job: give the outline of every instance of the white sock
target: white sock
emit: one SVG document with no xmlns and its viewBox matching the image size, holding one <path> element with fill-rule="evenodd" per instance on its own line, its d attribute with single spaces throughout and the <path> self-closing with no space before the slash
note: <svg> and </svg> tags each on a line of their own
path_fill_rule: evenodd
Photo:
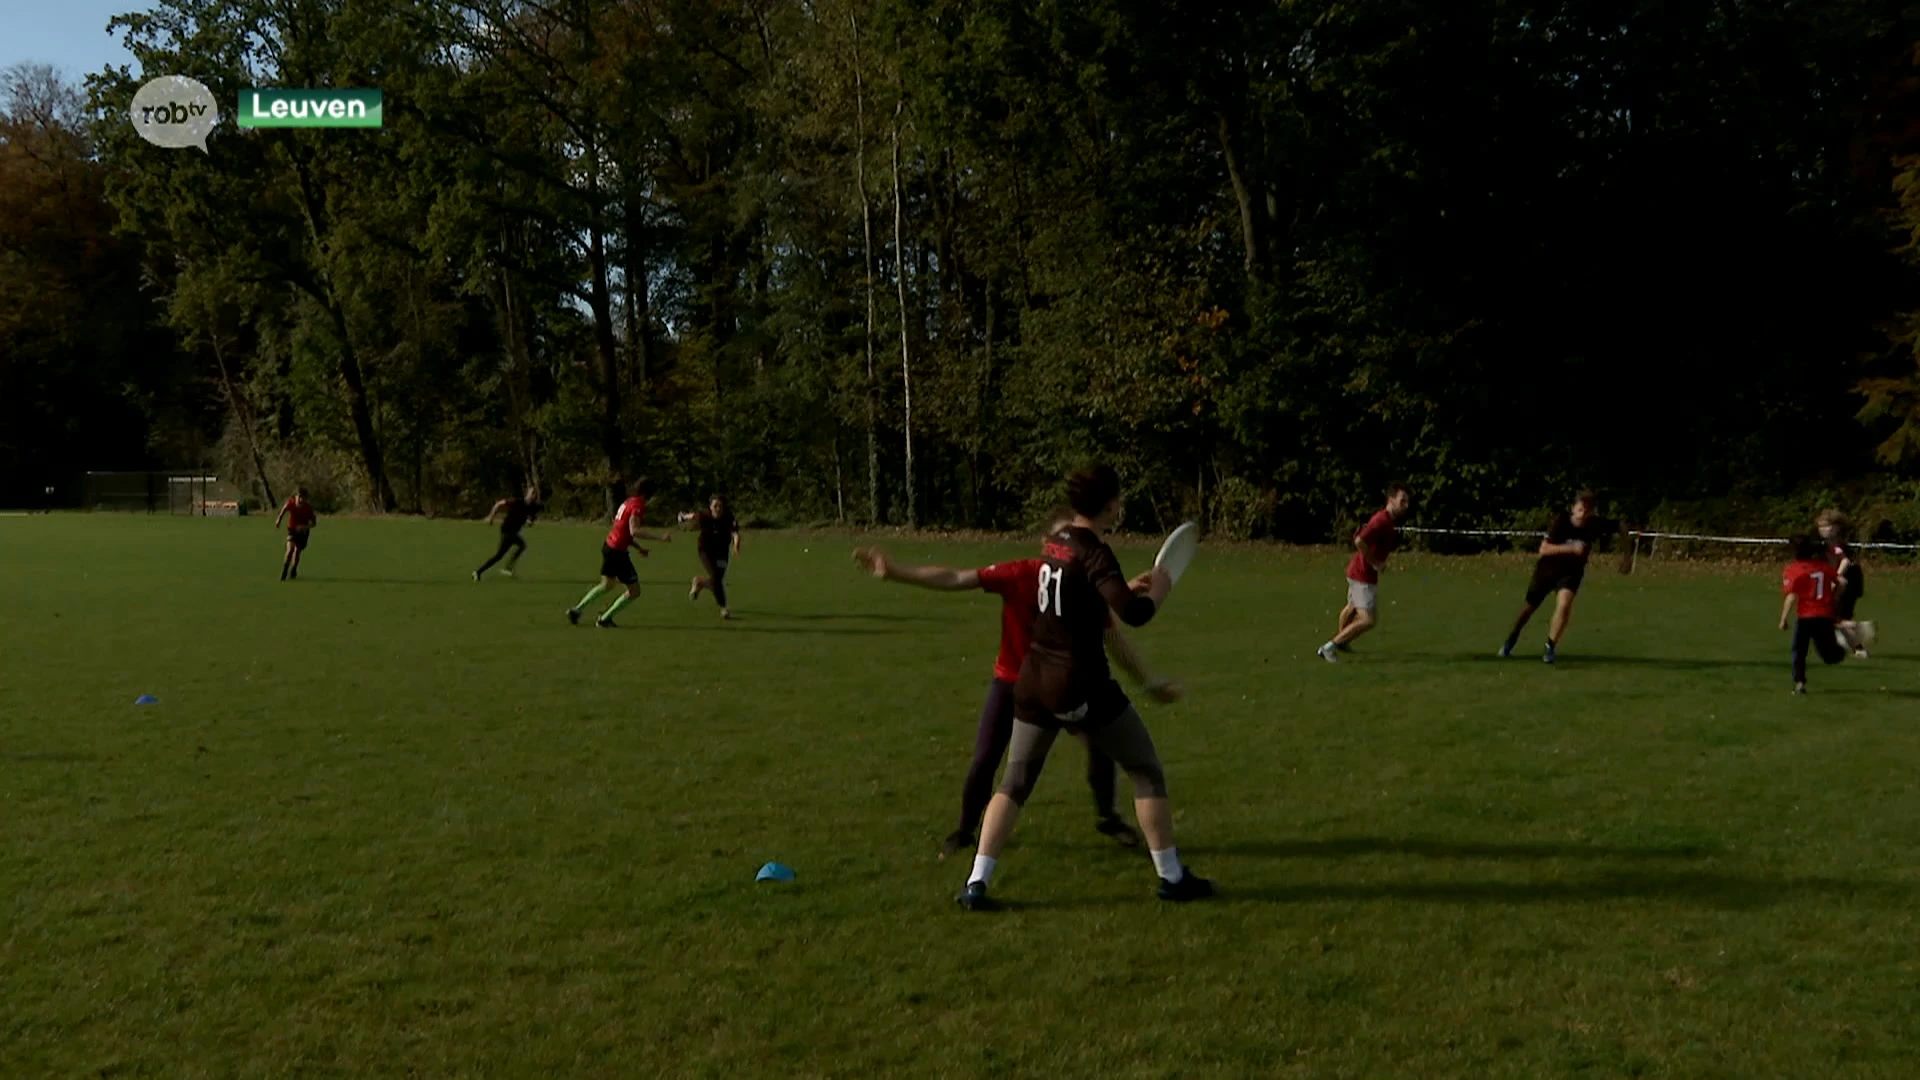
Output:
<svg viewBox="0 0 1920 1080">
<path fill-rule="evenodd" d="M 983 884 L 989 883 L 997 861 L 994 857 L 975 855 L 972 872 L 968 883 L 979 882 Z"/>
<path fill-rule="evenodd" d="M 1184 870 L 1175 847 L 1162 851 L 1152 851 L 1151 856 L 1156 870 L 1161 878 L 1171 883 L 1177 883 L 1184 878 Z"/>
</svg>

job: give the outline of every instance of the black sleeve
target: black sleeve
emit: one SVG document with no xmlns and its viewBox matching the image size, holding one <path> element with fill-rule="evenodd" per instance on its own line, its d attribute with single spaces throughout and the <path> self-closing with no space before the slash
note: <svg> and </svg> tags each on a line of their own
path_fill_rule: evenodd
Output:
<svg viewBox="0 0 1920 1080">
<path fill-rule="evenodd" d="M 1087 553 L 1085 563 L 1088 580 L 1100 593 L 1111 609 L 1130 627 L 1139 627 L 1150 621 L 1158 609 L 1150 597 L 1134 593 L 1130 588 L 1110 548 L 1102 544 Z"/>
<path fill-rule="evenodd" d="M 1557 514 L 1551 519 L 1547 530 L 1546 541 L 1551 544 L 1561 544 L 1567 541 L 1572 530 L 1570 518 L 1564 513 Z"/>
</svg>

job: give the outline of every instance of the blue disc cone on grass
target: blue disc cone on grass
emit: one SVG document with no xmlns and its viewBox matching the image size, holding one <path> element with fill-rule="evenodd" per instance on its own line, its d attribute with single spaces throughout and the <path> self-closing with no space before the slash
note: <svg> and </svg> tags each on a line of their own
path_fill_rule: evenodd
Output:
<svg viewBox="0 0 1920 1080">
<path fill-rule="evenodd" d="M 764 882 L 768 881 L 785 882 L 794 880 L 796 875 L 793 869 L 777 862 L 768 862 L 759 871 L 756 877 L 756 881 Z"/>
<path fill-rule="evenodd" d="M 156 697 L 149 694 L 143 694 L 135 700 L 135 705 L 146 705 L 157 704 L 160 700 Z"/>
</svg>

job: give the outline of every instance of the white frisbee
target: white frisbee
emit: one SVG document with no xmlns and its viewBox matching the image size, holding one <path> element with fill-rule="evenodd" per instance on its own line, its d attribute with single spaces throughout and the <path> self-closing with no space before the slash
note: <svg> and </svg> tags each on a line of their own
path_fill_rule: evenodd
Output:
<svg viewBox="0 0 1920 1080">
<path fill-rule="evenodd" d="M 1172 580 L 1177 583 L 1195 555 L 1199 541 L 1199 534 L 1196 522 L 1189 521 L 1181 525 L 1170 533 L 1156 557 L 1154 565 L 1165 569 Z"/>
</svg>

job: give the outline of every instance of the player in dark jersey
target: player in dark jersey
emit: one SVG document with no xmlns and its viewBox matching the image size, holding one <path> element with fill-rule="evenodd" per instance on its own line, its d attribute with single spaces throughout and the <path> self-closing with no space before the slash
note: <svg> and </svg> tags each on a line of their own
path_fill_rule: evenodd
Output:
<svg viewBox="0 0 1920 1080">
<path fill-rule="evenodd" d="M 1810 647 L 1817 652 L 1824 663 L 1830 665 L 1843 661 L 1847 654 L 1844 639 L 1837 632 L 1835 617 L 1840 588 L 1834 568 L 1827 560 L 1828 542 L 1817 536 L 1808 536 L 1796 541 L 1795 560 L 1784 570 L 1782 589 L 1784 601 L 1779 623 L 1780 631 L 1787 631 L 1789 613 L 1796 614 L 1792 647 L 1794 694 L 1805 694 L 1807 685 L 1807 655 Z"/>
<path fill-rule="evenodd" d="M 1835 609 L 1836 627 L 1843 639 L 1842 643 L 1851 648 L 1856 659 L 1868 659 L 1867 640 L 1871 635 L 1873 624 L 1856 620 L 1857 603 L 1864 595 L 1864 571 L 1856 559 L 1851 545 L 1846 541 L 1847 521 L 1840 511 L 1829 509 L 1818 515 L 1818 533 L 1828 549 L 1827 556 L 1836 569 L 1840 586 Z"/>
<path fill-rule="evenodd" d="M 696 521 L 700 531 L 698 553 L 705 575 L 694 578 L 688 599 L 696 600 L 703 590 L 712 590 L 723 619 L 731 619 L 726 590 L 726 577 L 731 559 L 739 554 L 741 547 L 741 531 L 724 495 L 714 494 L 710 498 L 707 510 L 682 513 L 677 519 L 681 522 Z"/>
<path fill-rule="evenodd" d="M 974 756 L 963 785 L 959 826 L 944 840 L 942 859 L 975 843 L 975 834 L 991 797 L 995 772 L 1005 755 L 1013 732 L 1015 685 L 1030 646 L 1033 625 L 1038 613 L 1038 582 L 1043 560 L 1031 559 L 1000 563 L 973 571 L 933 566 L 910 566 L 894 563 L 879 548 L 865 548 L 855 551 L 854 560 L 878 578 L 940 591 L 984 590 L 1002 598 L 1002 632 L 992 680 L 977 732 Z M 1096 830 L 1131 846 L 1139 844 L 1138 834 L 1121 819 L 1116 806 L 1116 765 L 1082 734 L 1088 753 L 1087 777 L 1097 812 Z M 1109 620 L 1105 645 L 1115 660 L 1159 702 L 1178 701 L 1183 692 L 1177 683 L 1149 675 L 1143 657 Z M 1071 523 L 1070 515 L 1049 526 L 1048 535 Z"/>
<path fill-rule="evenodd" d="M 1122 511 L 1118 475 L 1104 464 L 1075 473 L 1066 484 L 1074 522 L 1049 537 L 1037 583 L 1033 639 L 1015 686 L 1015 723 L 1003 782 L 988 807 L 973 868 L 958 902 L 968 910 L 992 907 L 986 892 L 998 858 L 1061 730 L 1085 733 L 1092 744 L 1126 770 L 1134 785 L 1136 814 L 1161 882 L 1158 895 L 1166 901 L 1189 901 L 1214 895 L 1211 883 L 1183 868 L 1174 845 L 1172 818 L 1161 763 L 1139 715 L 1111 675 L 1105 650 L 1105 635 L 1111 616 L 1137 628 L 1153 618 L 1173 586 L 1170 577 L 1160 567 L 1129 584 L 1101 533 L 1116 527 Z"/>
<path fill-rule="evenodd" d="M 288 528 L 281 580 L 297 579 L 299 566 L 302 556 L 308 545 L 311 530 L 317 523 L 317 512 L 309 500 L 307 489 L 301 487 L 283 506 L 273 523 L 276 529 L 285 519 Z"/>
<path fill-rule="evenodd" d="M 518 560 L 525 552 L 527 546 L 521 535 L 522 530 L 532 524 L 544 508 L 540 501 L 537 486 L 529 486 L 524 497 L 507 497 L 496 502 L 485 520 L 487 524 L 492 524 L 497 518 L 500 522 L 500 542 L 495 554 L 473 573 L 474 581 L 480 581 L 488 570 L 505 558 L 506 563 L 501 572 L 512 577 Z"/>
<path fill-rule="evenodd" d="M 1597 495 L 1590 491 L 1581 491 L 1569 511 L 1555 515 L 1539 548 L 1539 556 L 1522 608 L 1510 633 L 1499 653 L 1502 658 L 1510 657 L 1526 624 L 1548 597 L 1554 597 L 1556 603 L 1543 656 L 1544 663 L 1555 664 L 1558 644 L 1562 641 L 1569 624 L 1575 600 L 1584 578 L 1593 547 L 1609 528 L 1597 514 Z"/>
</svg>

